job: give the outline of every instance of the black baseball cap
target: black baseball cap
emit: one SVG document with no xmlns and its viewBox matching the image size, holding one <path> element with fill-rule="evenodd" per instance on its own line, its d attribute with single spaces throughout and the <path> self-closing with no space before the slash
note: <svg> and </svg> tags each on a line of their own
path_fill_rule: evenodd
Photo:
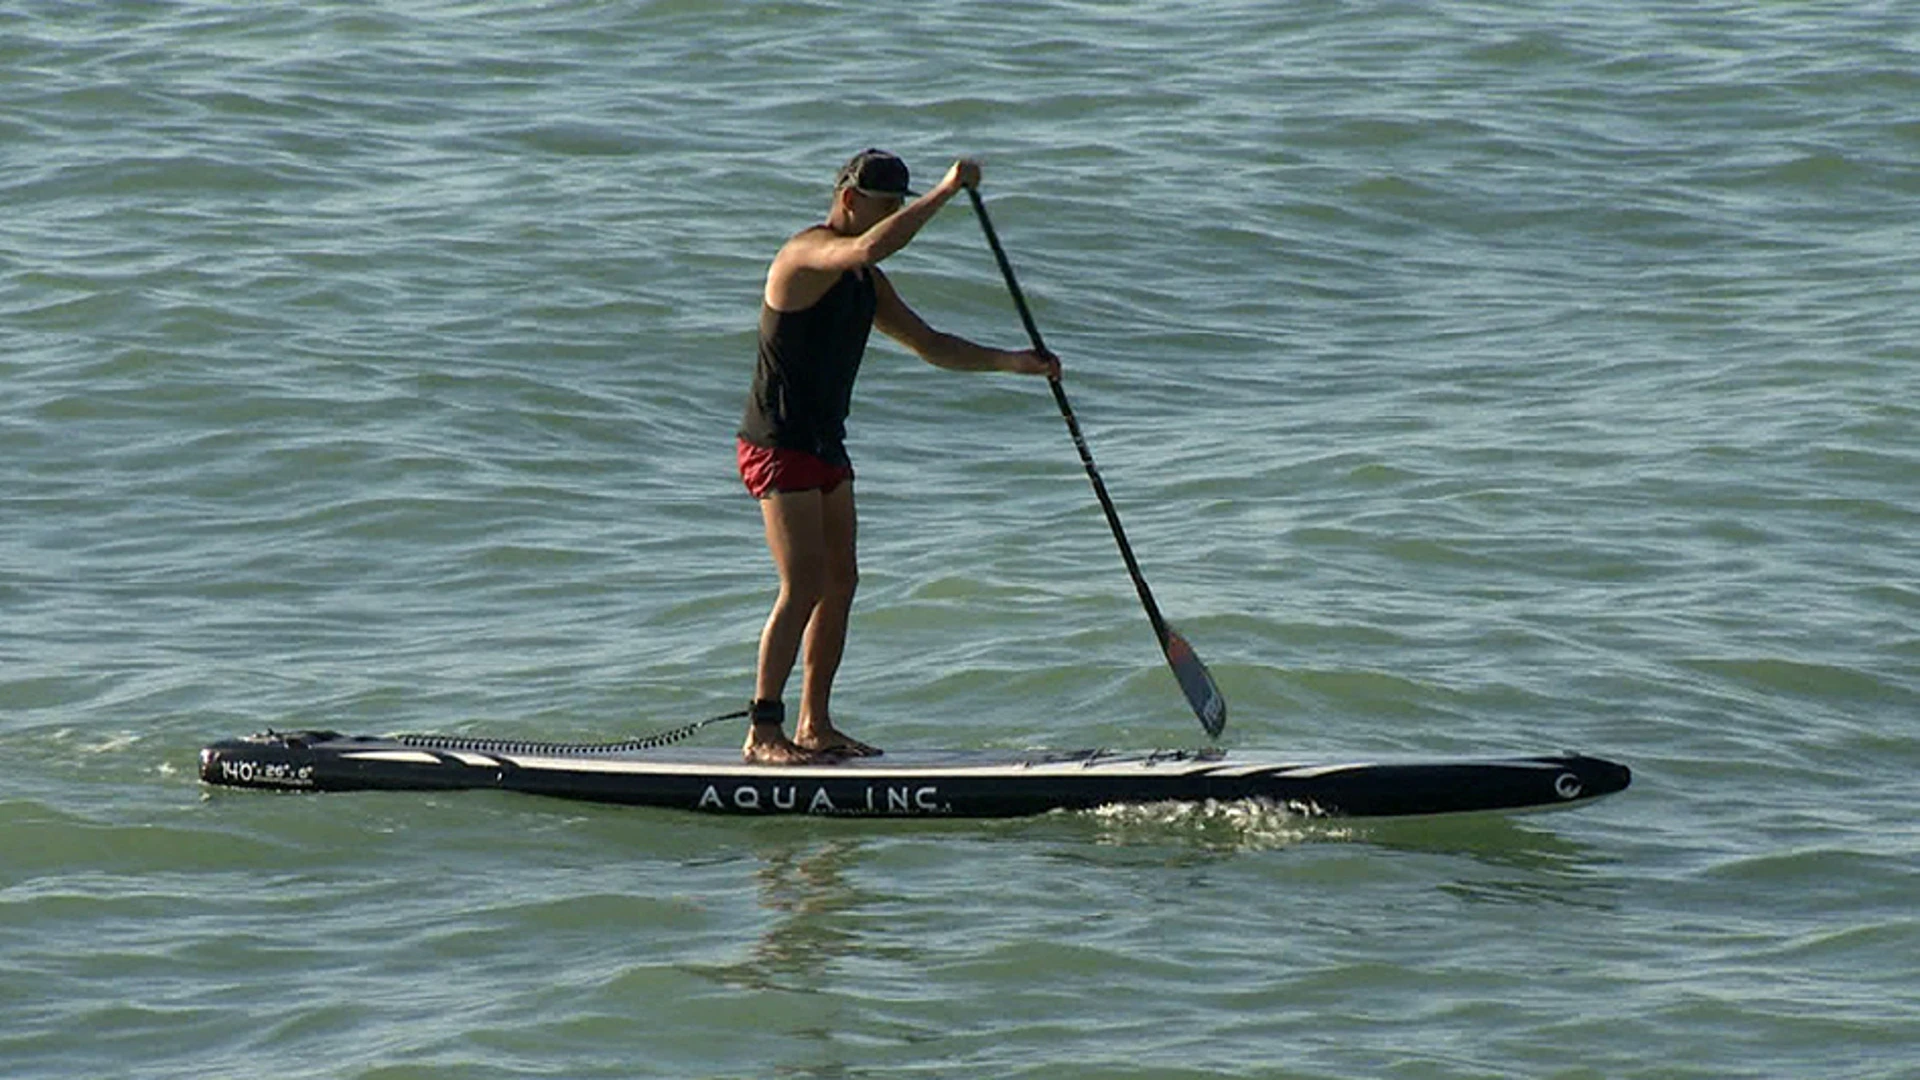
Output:
<svg viewBox="0 0 1920 1080">
<path fill-rule="evenodd" d="M 855 155 L 842 167 L 836 180 L 835 190 L 851 187 L 867 195 L 882 197 L 916 198 L 919 194 L 909 190 L 909 171 L 904 161 L 895 155 L 875 148 L 868 148 Z"/>
</svg>

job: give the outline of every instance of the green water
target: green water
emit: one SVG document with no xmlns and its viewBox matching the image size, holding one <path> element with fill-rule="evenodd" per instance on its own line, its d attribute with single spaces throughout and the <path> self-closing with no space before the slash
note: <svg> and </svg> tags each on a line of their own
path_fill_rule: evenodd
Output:
<svg viewBox="0 0 1920 1080">
<path fill-rule="evenodd" d="M 1899 5 L 1038 3 L 315 3 L 289 5 L 0 3 L 0 1074 L 39 1077 L 1515 1077 L 1920 1077 L 1920 365 L 1919 20 Z M 924 184 L 960 152 L 985 158 L 987 199 L 1162 607 L 1211 665 L 1233 707 L 1227 742 L 1314 757 L 1590 750 L 1634 766 L 1634 789 L 1555 816 L 1382 824 L 1310 823 L 1251 806 L 1118 811 L 998 823 L 743 822 L 486 795 L 294 797 L 202 790 L 193 773 L 200 744 L 273 725 L 613 739 L 739 708 L 773 577 L 731 454 L 766 259 L 820 213 L 839 162 L 869 143 L 902 152 Z M 835 703 L 848 730 L 888 746 L 1189 746 L 1203 739 L 1159 656 L 1051 400 L 1035 381 L 939 372 L 882 343 L 868 355 L 850 428 L 859 475 L 863 587 Z M 936 327 L 1010 347 L 1023 335 L 964 203 L 887 264 L 905 298 Z"/>
</svg>

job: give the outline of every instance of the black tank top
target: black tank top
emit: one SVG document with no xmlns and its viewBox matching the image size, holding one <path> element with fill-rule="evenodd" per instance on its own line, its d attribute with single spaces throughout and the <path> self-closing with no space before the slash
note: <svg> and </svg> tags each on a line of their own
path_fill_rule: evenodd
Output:
<svg viewBox="0 0 1920 1080">
<path fill-rule="evenodd" d="M 739 436 L 757 446 L 805 451 L 835 465 L 848 465 L 844 423 L 849 411 L 852 391 L 872 325 L 876 303 L 870 268 L 864 275 L 848 270 L 811 308 L 783 313 L 763 303 L 759 321 L 758 357 Z"/>
</svg>

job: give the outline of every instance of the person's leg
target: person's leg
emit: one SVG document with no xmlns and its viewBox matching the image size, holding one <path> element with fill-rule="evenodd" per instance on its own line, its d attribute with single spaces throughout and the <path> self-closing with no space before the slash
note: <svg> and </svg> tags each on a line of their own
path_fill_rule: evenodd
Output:
<svg viewBox="0 0 1920 1080">
<path fill-rule="evenodd" d="M 817 491 L 774 492 L 760 500 L 767 543 L 780 578 L 780 591 L 761 634 L 755 689 L 756 702 L 780 702 L 808 624 L 820 600 L 825 581 L 826 541 L 822 492 Z M 790 742 L 778 721 L 751 722 L 743 753 L 748 760 L 779 764 L 809 761 L 814 755 Z"/>
<path fill-rule="evenodd" d="M 821 592 L 808 624 L 805 637 L 802 700 L 793 742 L 811 749 L 865 755 L 879 752 L 836 730 L 831 719 L 830 700 L 833 680 L 843 655 L 851 607 L 858 582 L 857 553 L 857 517 L 852 482 L 842 483 L 823 496 L 821 530 L 823 540 Z"/>
</svg>

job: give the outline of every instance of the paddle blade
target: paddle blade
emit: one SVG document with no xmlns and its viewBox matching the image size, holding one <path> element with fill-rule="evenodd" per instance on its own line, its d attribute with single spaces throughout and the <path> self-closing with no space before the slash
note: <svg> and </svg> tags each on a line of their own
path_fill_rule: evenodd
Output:
<svg viewBox="0 0 1920 1080">
<path fill-rule="evenodd" d="M 1190 644 L 1178 632 L 1168 629 L 1165 653 L 1182 690 L 1209 737 L 1217 738 L 1224 729 L 1227 712 L 1225 699 L 1207 668 L 1194 652 Z"/>
</svg>

